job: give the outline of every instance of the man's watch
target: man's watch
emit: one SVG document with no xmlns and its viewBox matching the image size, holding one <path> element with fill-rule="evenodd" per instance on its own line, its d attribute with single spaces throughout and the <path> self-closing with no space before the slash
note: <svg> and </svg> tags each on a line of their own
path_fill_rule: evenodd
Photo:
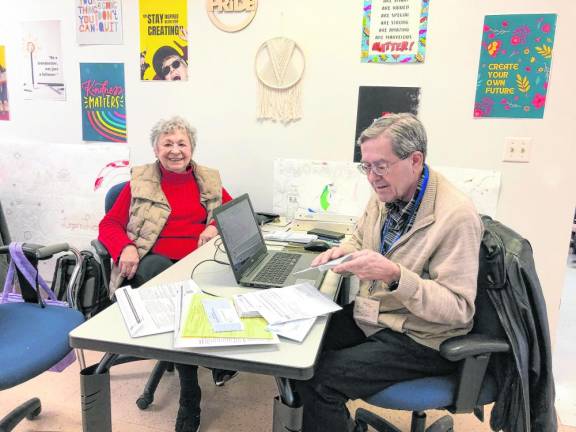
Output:
<svg viewBox="0 0 576 432">
<path fill-rule="evenodd" d="M 389 290 L 392 291 L 396 290 L 398 288 L 399 284 L 399 280 L 397 280 L 390 282 L 388 285 Z"/>
</svg>

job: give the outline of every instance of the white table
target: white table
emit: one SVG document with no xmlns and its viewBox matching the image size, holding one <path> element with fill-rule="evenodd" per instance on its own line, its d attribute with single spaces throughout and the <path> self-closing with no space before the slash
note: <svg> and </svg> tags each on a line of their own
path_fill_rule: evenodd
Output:
<svg viewBox="0 0 576 432">
<path fill-rule="evenodd" d="M 119 354 L 187 364 L 257 373 L 275 376 L 280 394 L 274 405 L 274 431 L 299 430 L 301 423 L 301 408 L 298 408 L 288 379 L 305 380 L 312 377 L 327 321 L 326 317 L 319 318 L 302 344 L 281 338 L 281 343 L 276 345 L 206 348 L 191 348 L 179 349 L 173 348 L 173 333 L 168 333 L 137 338 L 132 338 L 128 333 L 117 305 L 113 304 L 101 313 L 87 321 L 70 333 L 70 345 L 74 348 L 95 350 L 108 353 L 99 364 L 87 368 L 81 372 L 83 423 L 83 431 L 88 432 L 111 432 L 109 369 Z M 217 295 L 228 296 L 253 290 L 249 288 L 239 287 L 236 283 L 230 267 L 212 262 L 206 262 L 199 265 L 194 272 L 194 280 L 201 288 Z M 212 240 L 141 287 L 189 279 L 194 266 L 204 260 L 213 258 L 216 249 Z M 321 285 L 321 291 L 336 299 L 341 280 L 340 276 L 329 271 Z M 225 253 L 217 251 L 217 259 L 226 261 Z"/>
</svg>

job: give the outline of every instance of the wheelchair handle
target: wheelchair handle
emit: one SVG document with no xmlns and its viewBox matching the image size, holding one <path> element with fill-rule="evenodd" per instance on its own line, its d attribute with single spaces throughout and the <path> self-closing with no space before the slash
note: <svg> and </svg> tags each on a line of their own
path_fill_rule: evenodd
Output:
<svg viewBox="0 0 576 432">
<path fill-rule="evenodd" d="M 68 251 L 70 248 L 68 243 L 62 243 L 58 244 L 50 245 L 40 247 L 36 252 L 36 258 L 42 260 L 50 257 L 55 254 L 62 252 Z"/>
</svg>

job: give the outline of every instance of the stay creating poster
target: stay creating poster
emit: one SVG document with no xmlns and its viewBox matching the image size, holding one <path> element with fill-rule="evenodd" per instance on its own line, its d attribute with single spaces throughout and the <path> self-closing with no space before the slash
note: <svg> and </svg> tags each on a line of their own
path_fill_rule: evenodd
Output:
<svg viewBox="0 0 576 432">
<path fill-rule="evenodd" d="M 5 47 L 2 45 L 0 45 L 0 120 L 9 120 L 9 106 L 7 84 L 7 67 L 6 62 Z"/>
<path fill-rule="evenodd" d="M 187 4 L 187 0 L 166 0 L 162 1 L 152 0 L 140 0 L 140 74 L 142 80 L 164 80 L 169 81 L 188 80 Z"/>
<path fill-rule="evenodd" d="M 360 86 L 358 93 L 358 104 L 357 111 L 356 132 L 354 142 L 354 162 L 359 162 L 361 158 L 360 148 L 356 145 L 356 141 L 364 129 L 371 125 L 374 120 L 388 113 L 398 113 L 409 112 L 416 115 L 418 111 L 420 95 L 420 88 L 414 87 L 365 86 Z"/>
<path fill-rule="evenodd" d="M 474 117 L 537 118 L 543 118 L 549 81 L 557 14 L 516 14 L 514 15 L 490 15 L 485 17 L 483 29 L 476 94 L 474 108 Z"/>
<path fill-rule="evenodd" d="M 65 100 L 66 98 L 61 51 L 60 21 L 53 20 L 51 21 L 34 21 L 22 23 L 23 36 L 22 41 L 22 72 L 24 92 L 24 99 L 38 99 Z"/>
<path fill-rule="evenodd" d="M 127 142 L 125 85 L 124 74 L 124 63 L 80 63 L 82 123 L 83 141 Z"/>
<path fill-rule="evenodd" d="M 362 30 L 361 61 L 371 63 L 416 63 L 424 61 L 425 55 L 429 0 L 364 0 Z"/>
<path fill-rule="evenodd" d="M 122 44 L 122 0 L 76 0 L 75 5 L 77 43 L 81 45 L 96 44 Z"/>
</svg>

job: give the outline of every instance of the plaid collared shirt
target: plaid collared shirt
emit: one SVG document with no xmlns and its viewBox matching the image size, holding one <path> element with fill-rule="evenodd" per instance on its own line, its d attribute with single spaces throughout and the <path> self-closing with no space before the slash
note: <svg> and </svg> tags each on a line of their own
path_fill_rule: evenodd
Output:
<svg viewBox="0 0 576 432">
<path fill-rule="evenodd" d="M 387 217 L 382 229 L 381 238 L 381 253 L 385 254 L 399 237 L 410 230 L 414 222 L 418 208 L 416 208 L 417 204 L 417 198 L 422 188 L 425 172 L 425 170 L 423 170 L 416 189 L 412 198 L 408 203 L 398 200 L 393 202 L 385 203 L 387 211 Z"/>
</svg>

